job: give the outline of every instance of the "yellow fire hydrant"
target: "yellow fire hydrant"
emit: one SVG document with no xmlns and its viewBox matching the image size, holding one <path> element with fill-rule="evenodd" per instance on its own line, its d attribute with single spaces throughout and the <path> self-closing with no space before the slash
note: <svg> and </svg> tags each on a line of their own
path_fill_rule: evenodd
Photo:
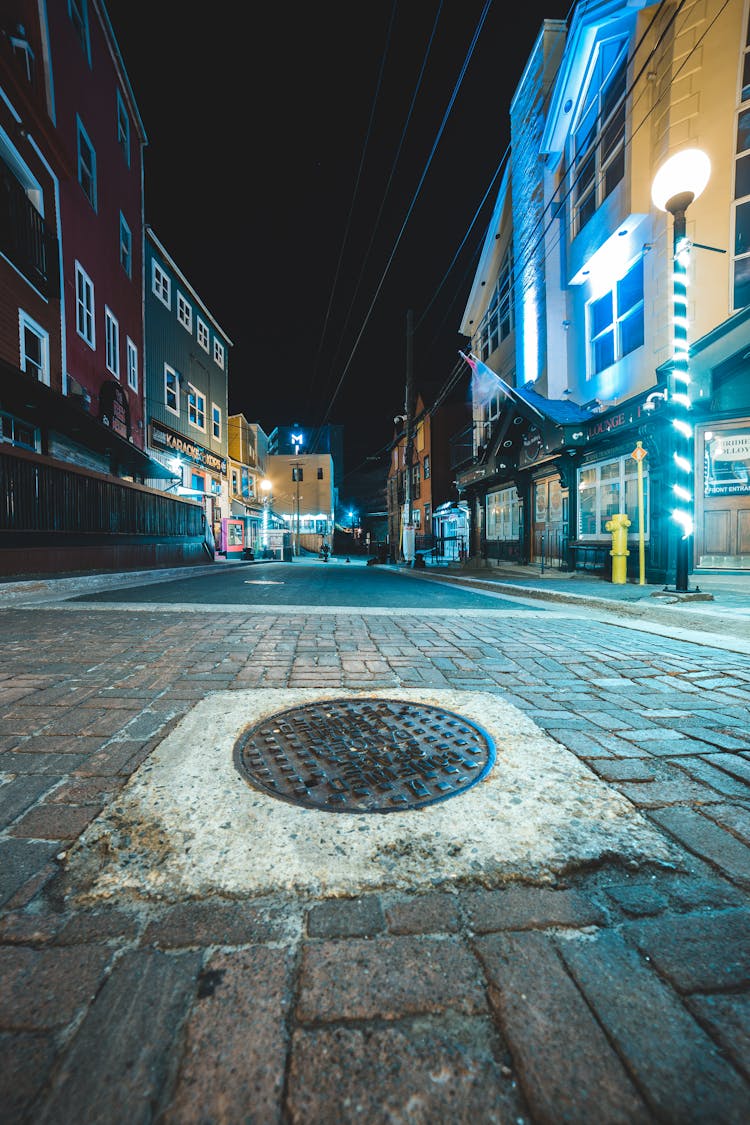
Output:
<svg viewBox="0 0 750 1125">
<path fill-rule="evenodd" d="M 624 584 L 626 580 L 627 558 L 629 554 L 627 547 L 627 529 L 632 523 L 625 513 L 617 513 L 605 525 L 605 529 L 612 534 L 612 548 L 610 552 L 612 560 L 612 584 Z"/>
</svg>

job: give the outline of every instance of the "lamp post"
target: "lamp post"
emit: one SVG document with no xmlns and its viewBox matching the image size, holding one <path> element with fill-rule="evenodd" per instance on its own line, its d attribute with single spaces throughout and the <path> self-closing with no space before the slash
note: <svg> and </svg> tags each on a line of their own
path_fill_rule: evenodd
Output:
<svg viewBox="0 0 750 1125">
<path fill-rule="evenodd" d="M 677 536 L 675 556 L 675 590 L 681 593 L 688 590 L 689 553 L 693 531 L 694 493 L 694 447 L 690 390 L 688 332 L 687 268 L 691 244 L 686 235 L 686 213 L 688 206 L 705 190 L 710 174 L 709 157 L 699 149 L 686 149 L 668 158 L 655 175 L 652 186 L 652 200 L 657 209 L 670 213 L 673 218 L 673 307 L 672 372 L 670 394 L 673 431 L 673 452 L 671 482 L 674 507 L 671 513 Z"/>
<path fill-rule="evenodd" d="M 300 476 L 301 470 L 300 461 L 292 462 L 293 470 L 293 476 L 296 483 L 296 525 L 295 548 L 295 554 L 299 557 L 300 549 Z"/>
</svg>

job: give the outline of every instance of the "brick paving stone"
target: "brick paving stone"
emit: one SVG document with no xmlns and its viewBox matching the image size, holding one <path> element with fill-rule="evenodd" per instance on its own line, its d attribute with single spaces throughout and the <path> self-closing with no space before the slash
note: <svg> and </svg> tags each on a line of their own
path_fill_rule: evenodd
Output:
<svg viewBox="0 0 750 1125">
<path fill-rule="evenodd" d="M 669 902 L 669 897 L 651 883 L 630 883 L 606 886 L 606 892 L 609 897 L 620 906 L 627 915 L 637 917 L 655 915 L 667 909 Z"/>
<path fill-rule="evenodd" d="M 569 926 L 578 927 L 603 924 L 607 921 L 604 912 L 587 897 L 576 890 L 556 890 L 534 887 L 511 886 L 507 889 L 469 892 L 461 895 L 461 902 L 468 924 L 476 934 L 502 930 L 541 928 L 551 926 Z"/>
<path fill-rule="evenodd" d="M 59 784 L 52 790 L 47 793 L 46 799 L 49 803 L 82 804 L 94 803 L 105 801 L 115 793 L 121 783 L 119 779 L 108 777 L 95 776 L 86 778 L 72 778 Z"/>
<path fill-rule="evenodd" d="M 710 761 L 734 776 L 746 782 L 750 783 L 750 762 L 744 757 L 738 754 L 718 753 L 712 756 Z"/>
<path fill-rule="evenodd" d="M 79 806 L 53 803 L 40 805 L 29 811 L 9 829 L 11 836 L 33 839 L 47 839 L 68 840 L 75 839 L 98 814 L 102 810 L 103 804 L 90 804 Z"/>
<path fill-rule="evenodd" d="M 676 758 L 670 759 L 671 764 L 680 768 L 692 778 L 706 783 L 714 790 L 727 796 L 744 797 L 750 800 L 750 787 L 732 777 L 722 770 L 713 765 L 711 758 L 692 757 L 688 758 Z"/>
<path fill-rule="evenodd" d="M 648 919 L 625 924 L 625 936 L 649 956 L 660 972 L 668 978 L 678 990 L 685 993 L 745 988 L 750 984 L 750 912 L 740 909 L 730 909 L 710 914 L 668 914 L 656 919 Z"/>
<path fill-rule="evenodd" d="M 629 758 L 627 759 L 612 759 L 604 761 L 593 761 L 592 767 L 598 775 L 606 781 L 618 782 L 616 781 L 646 782 L 654 779 L 655 775 L 647 758 Z"/>
<path fill-rule="evenodd" d="M 0 1057 L 2 1061 L 0 1068 L 0 1102 L 3 1125 L 22 1125 L 29 1120 L 25 1110 L 33 1101 L 46 1081 L 55 1057 L 55 1046 L 51 1037 L 39 1034 L 12 1035 L 0 1033 Z"/>
<path fill-rule="evenodd" d="M 140 741 L 117 740 L 109 743 L 97 753 L 89 758 L 75 770 L 76 777 L 86 777 L 94 775 L 107 775 L 128 774 L 132 772 L 143 759 L 142 752 L 147 755 L 151 750 L 144 750 L 144 743 Z"/>
<path fill-rule="evenodd" d="M 610 932 L 585 941 L 561 940 L 557 945 L 565 962 L 622 1057 L 626 1059 L 629 1072 L 659 1120 L 677 1121 L 684 1125 L 716 1121 L 746 1125 L 750 1098 L 750 1088 L 727 1062 L 700 1026 L 686 1011 L 680 1000 L 618 935 Z"/>
<path fill-rule="evenodd" d="M 711 799 L 720 800 L 720 795 L 711 791 L 705 786 L 686 777 L 682 780 L 678 778 L 649 782 L 622 782 L 619 786 L 620 791 L 639 808 L 652 810 L 669 811 L 669 806 L 692 802 L 700 802 Z M 655 811 L 652 819 L 658 819 Z"/>
<path fill-rule="evenodd" d="M 0 905 L 9 902 L 16 893 L 43 868 L 59 849 L 59 842 L 22 840 L 0 840 Z"/>
<path fill-rule="evenodd" d="M 742 905 L 746 897 L 733 885 L 717 877 L 713 880 L 694 875 L 689 878 L 678 876 L 660 880 L 660 884 L 668 895 L 671 906 L 675 909 L 690 912 L 703 908 L 718 909 Z"/>
<path fill-rule="evenodd" d="M 158 952 L 137 951 L 125 953 L 102 986 L 56 1070 L 52 1085 L 34 1111 L 34 1125 L 59 1125 L 63 1122 L 91 1121 L 92 1107 L 96 1107 L 97 1122 L 126 1122 L 130 1125 L 146 1125 L 155 1119 L 155 1109 L 172 1069 L 171 1052 L 174 1046 L 175 1028 L 182 1024 L 195 993 L 201 958 L 195 953 L 169 954 Z"/>
<path fill-rule="evenodd" d="M 13 774 L 44 774 L 58 778 L 62 778 L 88 761 L 90 755 L 67 753 L 63 754 L 45 753 L 27 753 L 24 749 L 24 743 L 19 743 L 18 748 L 0 754 L 0 771 Z"/>
<path fill-rule="evenodd" d="M 0 919 L 0 944 L 34 945 L 51 944 L 65 923 L 62 916 L 53 912 L 31 912 L 21 909 L 7 911 Z"/>
<path fill-rule="evenodd" d="M 146 927 L 141 940 L 142 944 L 164 949 L 173 949 L 196 946 L 219 945 L 233 946 L 282 939 L 287 933 L 288 920 L 283 910 L 238 902 L 227 903 L 219 901 L 203 900 L 176 905 L 168 909 L 161 918 L 150 921 Z M 296 929 L 301 928 L 296 921 Z"/>
<path fill-rule="evenodd" d="M 313 906 L 307 913 L 307 932 L 310 937 L 323 938 L 370 937 L 383 932 L 385 928 L 385 919 L 380 898 L 375 895 L 364 895 L 356 898 L 346 899 L 331 899 Z"/>
<path fill-rule="evenodd" d="M 453 1125 L 501 1125 L 528 1120 L 525 1103 L 512 1075 L 510 1060 L 490 1021 L 475 1018 L 456 1024 L 427 1019 L 385 1027 L 340 1027 L 294 1031 L 286 1101 L 287 1119 L 293 1125 L 359 1121 L 372 1125 L 403 1123 L 449 1123 Z"/>
<path fill-rule="evenodd" d="M 372 939 L 352 939 L 310 943 L 303 948 L 300 972 L 299 998 L 296 1015 L 299 1022 L 328 1022 L 340 1019 L 398 1019 L 408 1015 L 443 1012 L 447 1009 L 473 1014 L 485 1011 L 487 1006 L 481 974 L 475 959 L 466 946 L 454 938 L 391 936 Z"/>
<path fill-rule="evenodd" d="M 9 825 L 32 805 L 55 784 L 54 779 L 44 775 L 38 775 L 18 776 L 0 786 L 0 827 L 5 827 Z"/>
<path fill-rule="evenodd" d="M 75 754 L 94 753 L 101 747 L 104 740 L 103 736 L 66 735 L 62 736 L 41 734 L 28 737 L 23 744 L 24 751 L 29 753 L 52 754 Z"/>
<path fill-rule="evenodd" d="M 537 933 L 494 934 L 476 938 L 475 948 L 488 976 L 490 1001 L 508 1039 L 523 1091 L 530 1106 L 532 1122 L 602 1122 L 623 1125 L 652 1121 L 652 1117 L 619 1058 L 586 1003 L 565 970 L 549 936 Z"/>
<path fill-rule="evenodd" d="M 709 806 L 704 809 L 705 814 L 722 826 L 741 838 L 746 844 L 750 845 L 750 808 L 736 804 L 722 804 Z"/>
<path fill-rule="evenodd" d="M 743 887 L 750 887 L 750 848 L 704 815 L 690 808 L 676 807 L 656 810 L 650 813 L 651 818 L 691 851 L 715 866 L 723 873 Z"/>
<path fill-rule="evenodd" d="M 108 940 L 114 938 L 134 939 L 138 934 L 140 923 L 137 916 L 125 910 L 114 907 L 106 906 L 74 913 L 54 934 L 54 943 L 61 945 L 79 945 Z"/>
<path fill-rule="evenodd" d="M 690 1008 L 741 1071 L 747 1080 L 750 1080 L 750 993 L 745 992 L 703 996 L 699 995 L 690 996 L 688 1003 Z"/>
<path fill-rule="evenodd" d="M 448 893 L 416 895 L 389 903 L 385 912 L 389 932 L 396 934 L 441 933 L 457 932 L 460 927 L 459 902 L 458 896 Z"/>
<path fill-rule="evenodd" d="M 287 1017 L 291 1002 L 292 973 L 289 957 L 274 949 L 259 947 L 212 957 L 200 973 L 197 995 L 187 1022 L 184 1050 L 175 1088 L 161 1120 L 167 1125 L 184 1125 L 214 1122 L 237 1123 L 250 1120 L 267 1123 L 282 1121 L 282 1096 L 288 1049 Z"/>
<path fill-rule="evenodd" d="M 88 946 L 35 949 L 4 945 L 0 950 L 0 979 L 4 982 L 0 994 L 0 1030 L 44 1031 L 65 1026 L 84 1007 L 92 1000 L 111 955 L 111 951 Z"/>
</svg>

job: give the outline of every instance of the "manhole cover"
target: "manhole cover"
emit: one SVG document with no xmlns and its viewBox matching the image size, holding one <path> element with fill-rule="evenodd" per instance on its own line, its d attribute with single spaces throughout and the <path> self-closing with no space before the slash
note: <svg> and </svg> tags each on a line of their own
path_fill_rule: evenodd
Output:
<svg viewBox="0 0 750 1125">
<path fill-rule="evenodd" d="M 234 758 L 237 769 L 251 785 L 283 800 L 304 807 L 345 812 L 386 812 L 419 808 L 456 795 L 471 787 L 488 773 L 496 757 L 492 738 L 479 725 L 441 708 L 389 700 L 344 700 L 338 699 L 295 707 L 277 713 L 246 730 L 234 745 Z"/>
</svg>

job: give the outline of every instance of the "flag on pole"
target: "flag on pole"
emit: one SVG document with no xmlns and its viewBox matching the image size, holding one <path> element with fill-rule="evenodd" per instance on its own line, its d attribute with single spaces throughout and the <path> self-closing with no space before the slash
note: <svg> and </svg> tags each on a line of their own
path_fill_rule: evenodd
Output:
<svg viewBox="0 0 750 1125">
<path fill-rule="evenodd" d="M 478 400 L 484 402 L 501 389 L 502 381 L 489 367 L 470 353 L 466 354 L 459 350 L 459 354 L 469 365 L 473 370 L 472 381 L 474 395 Z"/>
</svg>

